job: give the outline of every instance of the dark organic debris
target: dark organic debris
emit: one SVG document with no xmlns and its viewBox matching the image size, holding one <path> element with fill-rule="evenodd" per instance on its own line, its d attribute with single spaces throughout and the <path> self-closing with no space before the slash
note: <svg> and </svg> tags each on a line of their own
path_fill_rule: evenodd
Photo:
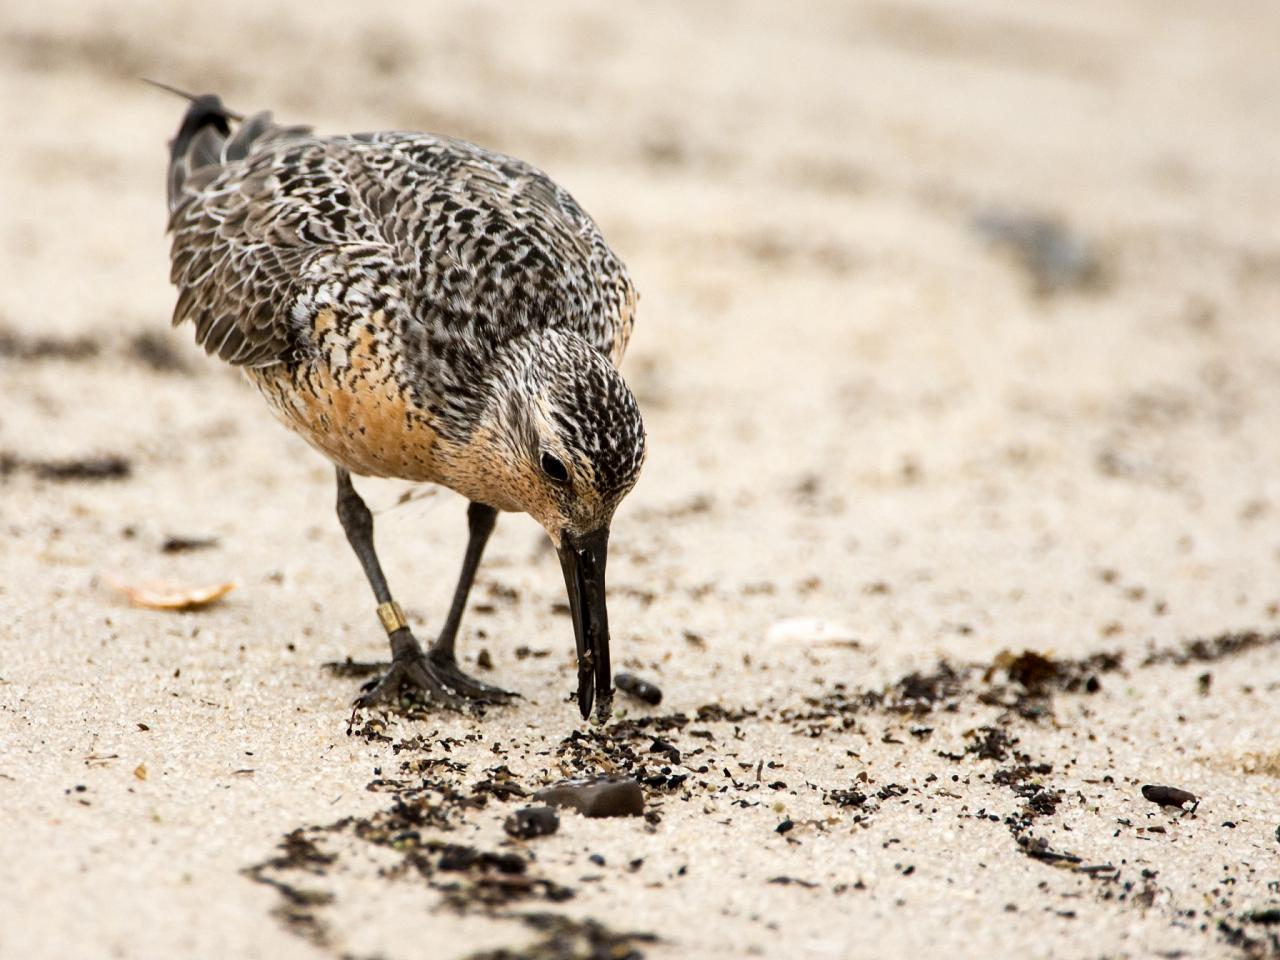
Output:
<svg viewBox="0 0 1280 960">
<path fill-rule="evenodd" d="M 380 674 L 389 668 L 389 664 L 385 662 L 375 662 L 355 661 L 348 656 L 345 661 L 335 661 L 325 662 L 320 666 L 335 677 L 346 678 L 362 678 Z"/>
<path fill-rule="evenodd" d="M 1194 794 L 1176 787 L 1147 784 L 1140 789 L 1144 798 L 1163 807 L 1170 806 L 1185 810 L 1187 804 L 1193 804 L 1192 809 L 1198 806 L 1199 800 Z"/>
<path fill-rule="evenodd" d="M 542 935 L 533 944 L 519 948 L 503 948 L 470 954 L 465 960 L 643 960 L 644 954 L 634 946 L 639 943 L 656 943 L 658 938 L 654 934 L 633 932 L 621 933 L 613 931 L 593 919 L 579 919 L 548 913 L 530 913 L 519 916 L 522 921 Z"/>
<path fill-rule="evenodd" d="M 1014 794 L 1025 800 L 1026 804 L 1023 810 L 1023 817 L 1028 823 L 1036 817 L 1054 814 L 1063 798 L 1062 792 L 1044 785 L 1038 778 L 1052 772 L 1052 765 L 1048 763 L 1030 763 L 1030 758 L 1023 754 L 1018 754 L 1018 764 L 998 769 L 993 775 L 991 782 L 995 785 L 1007 786 Z"/>
<path fill-rule="evenodd" d="M 668 741 L 664 739 L 655 737 L 649 747 L 649 752 L 663 755 L 671 764 L 679 764 L 681 761 L 681 754 L 678 748 Z"/>
<path fill-rule="evenodd" d="M 804 710 L 785 706 L 776 716 L 785 722 L 806 724 L 801 731 L 812 738 L 822 736 L 829 730 L 856 729 L 858 716 L 877 709 L 920 717 L 937 711 L 955 712 L 964 698 L 974 696 L 981 703 L 1004 708 L 1025 719 L 1037 720 L 1051 715 L 1055 693 L 1095 693 L 1102 689 L 1101 675 L 1123 670 L 1123 655 L 1116 651 L 1104 651 L 1077 659 L 1052 658 L 1032 651 L 1014 655 L 1006 650 L 991 663 L 956 666 L 943 660 L 932 671 L 911 673 L 880 690 L 851 687 L 838 681 L 816 695 L 804 698 Z M 1168 662 L 1182 664 L 1215 660 L 1280 643 L 1280 631 L 1269 634 L 1251 631 L 1205 640 L 1188 641 L 1176 648 L 1152 651 L 1138 666 L 1145 667 Z M 757 713 L 746 709 L 734 716 L 698 715 L 701 720 L 731 719 L 736 723 Z M 985 683 L 985 689 L 974 689 L 975 678 Z M 998 679 L 1000 672 L 1007 676 L 1008 682 Z"/>
<path fill-rule="evenodd" d="M 439 855 L 436 866 L 439 870 L 446 871 L 492 870 L 502 874 L 524 874 L 527 867 L 527 861 L 516 853 L 496 853 L 480 850 L 472 846 L 460 844 L 449 844 L 437 845 L 429 842 L 425 847 L 430 850 L 438 851 Z"/>
<path fill-rule="evenodd" d="M 614 681 L 619 690 L 653 706 L 660 705 L 663 695 L 662 691 L 658 686 L 629 673 L 616 673 Z"/>
<path fill-rule="evenodd" d="M 553 743 L 546 766 L 571 779 L 546 789 L 566 792 L 557 804 L 595 816 L 592 790 L 613 782 L 633 797 L 611 815 L 643 815 L 654 825 L 668 812 L 716 791 L 734 808 L 757 810 L 756 829 L 781 835 L 773 843 L 790 846 L 831 822 L 862 824 L 881 814 L 939 813 L 944 797 L 958 817 L 1005 823 L 1022 856 L 1094 881 L 1098 897 L 1145 908 L 1168 895 L 1135 867 L 1088 860 L 1090 836 L 1051 820 L 1089 798 L 1054 782 L 1055 766 L 1023 752 L 1023 741 L 1038 742 L 1019 721 L 1052 716 L 1060 694 L 1099 690 L 1099 676 L 1122 668 L 1119 654 L 1105 652 L 1073 661 L 1038 653 L 1004 654 L 992 664 L 935 664 L 878 689 L 826 682 L 802 703 L 767 700 L 752 707 L 712 703 L 692 712 L 630 717 L 591 729 L 574 730 Z M 399 759 L 399 771 L 378 767 L 371 791 L 395 794 L 392 806 L 368 818 L 348 818 L 329 828 L 383 848 L 393 859 L 384 876 L 414 880 L 439 893 L 446 908 L 522 920 L 510 904 L 557 903 L 574 892 L 540 876 L 535 837 L 544 836 L 543 823 L 558 823 L 566 812 L 522 804 L 555 802 L 545 791 L 496 813 L 509 835 L 523 842 L 506 842 L 493 851 L 444 842 L 441 832 L 475 824 L 475 810 L 489 810 L 527 793 L 509 770 L 455 751 L 457 741 L 434 730 L 392 741 L 384 723 L 357 732 L 390 747 Z M 649 935 L 614 934 L 589 920 L 531 913 L 542 925 L 532 944 L 473 955 L 472 960 L 568 960 L 634 957 Z M 803 769 L 786 757 L 770 757 L 750 735 L 757 724 L 787 724 L 794 735 L 813 737 L 850 731 L 845 772 L 830 788 L 805 781 Z M 910 787 L 871 780 L 869 760 L 858 755 L 858 741 L 877 742 L 887 734 L 904 754 L 930 729 L 935 749 L 921 751 L 952 763 Z M 1272 641 L 1260 634 L 1241 634 L 1228 641 L 1196 641 L 1151 655 L 1149 663 L 1188 662 L 1238 653 Z M 1230 929 L 1219 934 L 1232 942 L 1261 943 L 1277 929 L 1266 899 L 1247 903 L 1261 918 L 1226 906 Z M 783 807 L 773 807 L 774 790 L 819 793 L 830 819 L 792 821 Z M 944 713 L 958 711 L 966 718 L 977 704 L 999 706 L 1001 711 L 975 710 L 986 725 L 968 732 L 963 754 L 949 739 L 959 728 Z M 1002 803 L 979 809 L 967 788 L 972 780 L 1003 787 Z M 350 662 L 327 666 L 344 675 L 368 675 L 383 666 Z M 808 889 L 812 883 L 797 876 L 764 874 L 770 884 Z M 506 759 L 519 740 L 493 741 L 493 755 Z M 1073 700 L 1071 710 L 1089 716 L 1091 704 Z M 1149 664 L 1132 658 L 1127 665 L 1136 672 Z M 729 809 L 723 822 L 743 822 Z M 835 892 L 863 887 L 838 883 Z"/>
<path fill-rule="evenodd" d="M 145 366 L 158 373 L 180 373 L 187 371 L 187 365 L 177 351 L 171 339 L 159 333 L 150 331 L 143 331 L 136 334 L 130 339 L 128 348 L 131 356 Z"/>
<path fill-rule="evenodd" d="M 808 889 L 816 889 L 820 884 L 794 877 L 782 875 L 770 878 L 767 882 L 770 884 L 783 885 L 796 885 Z"/>
<path fill-rule="evenodd" d="M 27 337 L 7 329 L 0 329 L 0 358 L 23 360 L 57 359 L 75 361 L 86 360 L 97 355 L 100 345 L 89 336 L 66 337 L 46 336 Z"/>
<path fill-rule="evenodd" d="M 572 808 L 586 817 L 642 816 L 644 812 L 644 796 L 642 788 L 635 780 L 610 777 L 602 777 L 591 780 L 566 780 L 535 792 L 534 799 L 550 805 Z"/>
<path fill-rule="evenodd" d="M 287 871 L 299 871 L 312 876 L 323 876 L 336 860 L 336 855 L 321 851 L 315 841 L 300 828 L 288 833 L 279 846 L 282 854 L 245 869 L 243 873 L 256 882 L 273 887 L 284 900 L 273 912 L 292 932 L 318 945 L 326 945 L 329 937 L 328 930 L 317 914 L 317 909 L 332 902 L 333 894 L 323 891 L 302 889 L 274 875 Z"/>
<path fill-rule="evenodd" d="M 1031 281 L 1032 292 L 1037 296 L 1044 297 L 1072 290 L 1094 290 L 1102 288 L 1106 279 L 1100 256 L 1093 244 L 1073 232 L 1060 220 L 1037 213 L 993 209 L 979 212 L 972 220 L 973 230 L 991 245 L 1012 255 Z"/>
<path fill-rule="evenodd" d="M 280 875 L 286 871 L 301 871 L 321 877 L 337 857 L 318 850 L 317 840 L 326 836 L 347 836 L 398 854 L 398 861 L 383 870 L 386 877 L 416 876 L 442 895 L 444 904 L 457 911 L 489 911 L 521 900 L 538 899 L 558 904 L 573 897 L 574 890 L 530 872 L 531 861 L 517 852 L 497 852 L 443 840 L 432 834 L 454 830 L 461 817 L 488 804 L 488 795 L 466 795 L 455 776 L 466 769 L 465 765 L 445 757 L 419 755 L 399 762 L 399 778 L 380 775 L 367 788 L 374 792 L 392 791 L 392 805 L 367 817 L 346 817 L 327 825 L 296 830 L 285 838 L 286 855 L 269 860 L 246 871 L 254 878 L 279 889 L 286 902 L 280 911 L 293 930 L 322 944 L 327 934 L 314 909 L 330 901 L 330 894 L 299 892 Z M 393 743 L 393 752 L 425 750 L 428 744 L 421 736 Z M 302 902 L 309 913 L 300 919 L 289 915 Z M 431 743 L 449 750 L 449 738 L 436 738 Z"/>
<path fill-rule="evenodd" d="M 973 754 L 980 758 L 1001 761 L 1006 759 L 1012 746 L 1017 742 L 1016 738 L 1012 738 L 1001 728 L 990 726 L 985 726 L 966 733 L 973 742 L 968 745 L 965 752 Z"/>
<path fill-rule="evenodd" d="M 835 805 L 843 807 L 861 807 L 868 801 L 868 795 L 856 789 L 837 789 L 830 791 L 827 795 L 828 801 Z"/>
<path fill-rule="evenodd" d="M 1052 849 L 1044 838 L 1039 838 L 1024 834 L 1017 834 L 1016 839 L 1020 850 L 1028 857 L 1054 866 L 1067 868 L 1074 872 L 1103 879 L 1108 875 L 1114 876 L 1117 869 L 1113 864 L 1086 864 L 1081 857 L 1071 853 Z"/>
<path fill-rule="evenodd" d="M 954 710 L 970 672 L 969 668 L 957 669 L 944 660 L 930 673 L 913 672 L 881 690 L 851 689 L 842 682 L 836 682 L 819 696 L 803 698 L 806 709 L 784 708 L 778 715 L 784 722 L 803 723 L 805 733 L 812 737 L 823 736 L 828 729 L 854 729 L 857 725 L 856 716 L 881 708 L 894 713 L 923 716 L 937 709 Z M 745 710 L 739 717 L 708 717 L 708 719 L 730 719 L 737 722 L 754 714 Z M 834 727 L 824 721 L 838 720 L 839 724 Z"/>
<path fill-rule="evenodd" d="M 5 455 L 0 473 L 9 473 L 24 469 L 39 479 L 59 482 L 82 481 L 90 482 L 125 479 L 131 475 L 132 463 L 126 458 L 118 455 L 108 455 L 59 460 L 27 460 L 11 455 Z"/>
<path fill-rule="evenodd" d="M 322 852 L 314 840 L 306 835 L 303 829 L 299 828 L 286 835 L 278 848 L 283 851 L 282 855 L 272 858 L 245 871 L 251 875 L 267 869 L 293 869 L 320 874 L 337 859 L 335 854 Z"/>
<path fill-rule="evenodd" d="M 727 707 L 718 703 L 700 705 L 696 712 L 696 719 L 701 722 L 719 722 L 740 723 L 758 716 L 758 710 L 743 707 Z"/>
<path fill-rule="evenodd" d="M 1188 641 L 1175 648 L 1153 651 L 1141 662 L 1142 667 L 1170 663 L 1180 667 L 1193 663 L 1209 663 L 1257 649 L 1280 644 L 1280 631 L 1265 633 L 1251 630 L 1224 634 L 1211 638 Z"/>
<path fill-rule="evenodd" d="M 90 335 L 62 336 L 46 335 L 28 336 L 9 329 L 0 328 L 0 360 L 7 359 L 26 361 L 58 360 L 76 362 L 91 360 L 102 353 L 102 341 Z M 163 373 L 176 373 L 188 371 L 188 366 L 169 338 L 162 333 L 143 331 L 131 337 L 123 349 L 125 356 L 155 371 Z"/>
<path fill-rule="evenodd" d="M 195 551 L 214 548 L 218 545 L 219 541 L 217 537 L 194 537 L 168 536 L 161 545 L 161 552 L 170 554 Z"/>
<path fill-rule="evenodd" d="M 508 816 L 504 823 L 504 830 L 508 835 L 520 839 L 527 839 L 554 834 L 558 830 L 560 823 L 559 816 L 553 808 L 548 806 L 534 806 L 520 809 Z"/>
<path fill-rule="evenodd" d="M 1074 693 L 1095 694 L 1101 689 L 1100 675 L 1121 669 L 1122 655 L 1115 652 L 1103 652 L 1079 659 L 1057 659 L 1032 651 L 1015 654 L 1004 650 L 982 671 L 982 680 L 988 687 L 977 695 L 979 702 L 1004 708 L 1025 719 L 1036 720 L 1052 714 L 1052 697 L 1058 693 Z M 997 677 L 1001 672 L 1007 676 L 1008 683 L 999 681 Z"/>
<path fill-rule="evenodd" d="M 906 676 L 885 693 L 891 709 L 899 712 L 927 713 L 941 702 L 955 699 L 961 690 L 968 671 L 959 671 L 948 662 L 942 661 L 933 673 L 914 672 Z"/>
<path fill-rule="evenodd" d="M 499 907 L 517 900 L 537 897 L 553 902 L 562 902 L 574 897 L 571 889 L 546 879 L 529 875 L 529 861 L 514 852 L 498 853 L 481 850 L 468 845 L 443 843 L 437 840 L 418 840 L 412 833 L 395 839 L 391 846 L 404 852 L 403 871 L 414 870 L 445 895 L 445 902 L 458 911 Z M 457 878 L 435 878 L 436 872 L 462 875 Z"/>
<path fill-rule="evenodd" d="M 1234 925 L 1225 918 L 1217 923 L 1217 930 L 1226 943 L 1240 951 L 1241 956 L 1250 960 L 1265 958 L 1274 958 L 1280 956 L 1280 933 L 1273 931 L 1264 931 L 1261 937 L 1252 936 L 1241 926 Z"/>
<path fill-rule="evenodd" d="M 1079 660 L 1054 659 L 1034 651 L 1025 651 L 1017 655 L 1005 650 L 997 656 L 984 675 L 984 680 L 991 682 L 995 670 L 1004 670 L 1012 682 L 1019 684 L 1029 693 L 1039 695 L 1054 689 L 1064 692 L 1079 692 L 1094 693 L 1101 687 L 1096 675 L 1120 669 L 1122 656 L 1117 653 L 1103 653 Z"/>
<path fill-rule="evenodd" d="M 656 735 L 660 733 L 672 735 L 690 723 L 690 717 L 680 713 L 637 717 L 614 722 L 606 728 L 573 731 L 560 742 L 555 751 L 564 769 L 577 775 L 574 779 L 585 780 L 604 774 L 628 777 L 651 789 L 672 791 L 680 788 L 695 770 L 688 768 L 679 771 L 674 765 L 681 763 L 682 752 L 675 744 Z M 691 736 L 710 735 L 708 731 L 690 731 Z M 706 748 L 694 748 L 691 754 L 702 754 Z M 651 820 L 658 816 L 655 810 L 648 815 Z M 698 719 L 705 719 L 700 709 Z"/>
<path fill-rule="evenodd" d="M 472 786 L 472 793 L 476 795 L 490 795 L 501 801 L 507 801 L 516 798 L 522 798 L 528 796 L 528 791 L 516 780 L 514 775 L 506 765 L 500 765 L 489 769 L 487 778 L 478 782 Z"/>
<path fill-rule="evenodd" d="M 1244 919 L 1250 922 L 1267 925 L 1280 924 L 1280 908 L 1272 908 L 1254 911 L 1245 914 Z"/>
</svg>

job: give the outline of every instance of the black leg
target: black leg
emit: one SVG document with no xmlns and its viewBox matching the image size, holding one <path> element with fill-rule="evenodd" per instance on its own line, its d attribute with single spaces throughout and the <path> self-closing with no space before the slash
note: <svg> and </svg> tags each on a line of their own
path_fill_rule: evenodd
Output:
<svg viewBox="0 0 1280 960">
<path fill-rule="evenodd" d="M 337 513 L 347 537 L 359 560 L 379 604 L 378 612 L 392 639 L 393 653 L 396 653 L 396 640 L 400 638 L 405 653 L 422 655 L 421 649 L 405 625 L 395 622 L 404 618 L 392 597 L 374 547 L 372 515 L 352 484 L 349 472 L 339 466 L 336 470 L 337 490 Z"/>
<path fill-rule="evenodd" d="M 504 701 L 515 695 L 507 691 L 482 682 L 464 673 L 458 668 L 455 650 L 456 638 L 472 585 L 487 542 L 496 524 L 497 510 L 484 504 L 472 502 L 468 509 L 469 539 L 449 613 L 439 635 L 430 648 L 428 657 L 436 671 L 451 687 L 468 696 L 485 699 Z"/>
<path fill-rule="evenodd" d="M 472 585 L 487 542 L 496 524 L 497 510 L 489 506 L 473 502 L 468 507 L 469 540 L 448 617 L 430 651 L 433 658 L 454 663 L 456 635 L 461 622 Z"/>
<path fill-rule="evenodd" d="M 500 699 L 501 692 L 482 684 L 458 682 L 467 678 L 459 673 L 457 678 L 440 669 L 428 659 L 408 626 L 402 610 L 392 597 L 374 547 L 372 515 L 352 484 L 348 470 L 337 468 L 337 513 L 348 539 L 362 566 L 378 602 L 377 613 L 388 635 L 392 653 L 392 664 L 386 675 L 359 700 L 362 705 L 396 700 L 403 685 L 418 688 L 428 699 L 455 707 L 461 706 L 466 699 L 489 700 Z"/>
</svg>

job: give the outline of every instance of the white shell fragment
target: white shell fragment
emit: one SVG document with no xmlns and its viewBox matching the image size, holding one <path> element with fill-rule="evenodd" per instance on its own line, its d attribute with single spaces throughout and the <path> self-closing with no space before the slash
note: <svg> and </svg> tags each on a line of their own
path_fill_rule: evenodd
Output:
<svg viewBox="0 0 1280 960">
<path fill-rule="evenodd" d="M 781 620 L 771 625 L 766 638 L 771 642 L 827 643 L 853 645 L 857 645 L 857 639 L 853 629 L 840 622 L 811 617 L 795 617 Z"/>
</svg>

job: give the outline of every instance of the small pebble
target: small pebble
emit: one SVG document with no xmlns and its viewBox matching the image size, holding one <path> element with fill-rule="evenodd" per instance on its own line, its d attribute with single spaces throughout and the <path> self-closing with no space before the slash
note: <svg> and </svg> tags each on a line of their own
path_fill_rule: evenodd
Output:
<svg viewBox="0 0 1280 960">
<path fill-rule="evenodd" d="M 644 811 L 644 795 L 641 787 L 635 780 L 610 777 L 603 777 L 592 780 L 566 780 L 536 792 L 534 799 L 548 805 L 572 808 L 587 817 L 642 816 Z"/>
<path fill-rule="evenodd" d="M 527 839 L 554 834 L 558 830 L 560 822 L 559 817 L 555 810 L 548 806 L 535 806 L 520 809 L 508 816 L 504 823 L 504 832 L 517 839 Z"/>
<path fill-rule="evenodd" d="M 618 689 L 644 702 L 655 706 L 661 703 L 663 693 L 659 687 L 629 673 L 617 673 L 614 680 Z"/>
<path fill-rule="evenodd" d="M 1190 792 L 1175 787 L 1149 784 L 1141 788 L 1142 795 L 1146 799 L 1161 806 L 1169 806 L 1184 808 L 1187 803 L 1198 804 L 1198 798 Z"/>
</svg>

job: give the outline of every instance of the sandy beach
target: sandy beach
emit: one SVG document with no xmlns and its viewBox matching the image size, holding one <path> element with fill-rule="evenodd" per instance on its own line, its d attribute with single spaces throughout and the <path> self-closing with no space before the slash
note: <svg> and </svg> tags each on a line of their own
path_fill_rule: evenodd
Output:
<svg viewBox="0 0 1280 960">
<path fill-rule="evenodd" d="M 107 5 L 10 0 L 0 14 L 0 270 L 0 958 L 485 958 L 1280 957 L 1280 78 L 1280 7 L 1268 2 L 937 3 L 392 5 L 126 2 Z M 583 724 L 573 703 L 574 645 L 556 556 L 529 517 L 502 515 L 459 638 L 464 667 L 523 696 L 483 715 L 352 713 L 362 665 L 388 656 L 370 595 L 334 514 L 332 467 L 274 420 L 251 387 L 172 329 L 164 193 L 166 148 L 184 109 L 143 75 L 330 133 L 396 128 L 455 134 L 535 163 L 570 190 L 625 260 L 642 297 L 624 372 L 643 409 L 651 451 L 641 481 L 615 518 L 609 573 L 615 663 L 663 689 L 657 707 L 620 695 L 612 724 Z M 364 479 L 386 572 L 420 636 L 431 636 L 446 610 L 467 532 L 461 497 Z M 502 823 L 548 783 L 606 773 L 640 780 L 645 816 L 593 819 L 565 812 L 555 835 L 513 840 Z M 167 613 L 131 605 L 115 584 L 236 585 L 204 610 Z M 1186 808 L 1151 801 L 1144 785 L 1190 791 Z"/>
</svg>

